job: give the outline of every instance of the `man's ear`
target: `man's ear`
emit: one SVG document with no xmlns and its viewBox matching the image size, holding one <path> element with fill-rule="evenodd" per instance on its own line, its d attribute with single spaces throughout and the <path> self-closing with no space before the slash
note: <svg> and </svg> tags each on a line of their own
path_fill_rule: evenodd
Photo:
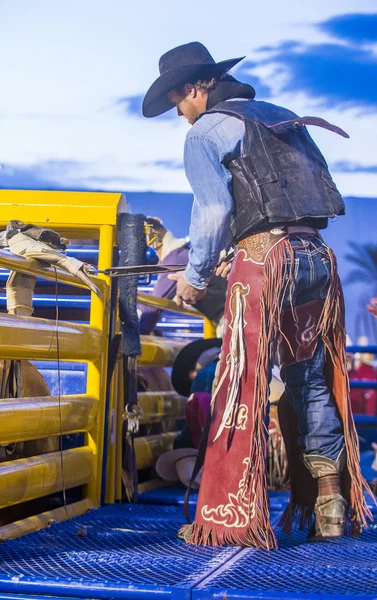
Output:
<svg viewBox="0 0 377 600">
<path fill-rule="evenodd" d="M 185 89 L 186 95 L 190 95 L 191 97 L 195 98 L 197 94 L 197 91 L 194 85 L 190 83 L 186 83 L 188 84 L 185 84 Z"/>
</svg>

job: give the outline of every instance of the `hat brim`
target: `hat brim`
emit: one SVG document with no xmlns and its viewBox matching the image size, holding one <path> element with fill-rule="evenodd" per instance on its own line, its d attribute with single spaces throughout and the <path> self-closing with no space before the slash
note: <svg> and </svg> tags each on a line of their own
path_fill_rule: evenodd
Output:
<svg viewBox="0 0 377 600">
<path fill-rule="evenodd" d="M 240 57 L 238 58 L 226 60 L 218 63 L 204 64 L 198 64 L 176 67 L 164 73 L 151 85 L 144 98 L 142 108 L 142 112 L 143 116 L 149 118 L 158 116 L 172 109 L 175 105 L 168 99 L 168 93 L 179 86 L 189 82 L 194 79 L 204 78 L 219 77 L 227 72 L 246 57 Z"/>
<path fill-rule="evenodd" d="M 176 470 L 180 481 L 185 487 L 189 487 L 194 470 L 197 458 L 194 456 L 186 456 L 175 463 Z M 193 481 L 191 487 L 193 490 L 199 488 L 202 474 L 202 470 L 200 470 L 198 474 Z"/>
<path fill-rule="evenodd" d="M 159 477 L 164 481 L 171 483 L 177 483 L 181 480 L 176 467 L 177 461 L 181 461 L 186 458 L 189 458 L 195 461 L 198 453 L 198 450 L 194 448 L 182 448 L 166 452 L 161 455 L 156 462 L 155 469 Z"/>
<path fill-rule="evenodd" d="M 221 348 L 222 343 L 222 339 L 218 338 L 196 340 L 186 345 L 178 354 L 173 364 L 171 376 L 172 384 L 174 388 L 180 395 L 188 397 L 191 392 L 192 381 L 189 376 L 189 372 L 195 370 L 197 360 L 202 353 L 209 348 L 216 347 Z"/>
</svg>

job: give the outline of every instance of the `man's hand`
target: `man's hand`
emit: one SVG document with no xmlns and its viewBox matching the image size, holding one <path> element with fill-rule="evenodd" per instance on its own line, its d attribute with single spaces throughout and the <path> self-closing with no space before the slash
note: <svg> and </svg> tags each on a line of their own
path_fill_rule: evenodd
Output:
<svg viewBox="0 0 377 600">
<path fill-rule="evenodd" d="M 182 307 L 184 301 L 187 304 L 192 305 L 205 296 L 206 292 L 206 288 L 202 289 L 198 289 L 192 286 L 185 280 L 183 271 L 177 273 L 168 275 L 169 279 L 177 281 L 176 302 L 179 307 Z"/>
<path fill-rule="evenodd" d="M 377 318 L 377 298 L 373 298 L 370 300 L 370 304 L 368 305 L 367 306 L 368 311 L 375 317 Z"/>
<path fill-rule="evenodd" d="M 216 267 L 215 271 L 215 275 L 227 279 L 229 278 L 229 274 L 232 266 L 232 261 L 223 261 Z"/>
</svg>

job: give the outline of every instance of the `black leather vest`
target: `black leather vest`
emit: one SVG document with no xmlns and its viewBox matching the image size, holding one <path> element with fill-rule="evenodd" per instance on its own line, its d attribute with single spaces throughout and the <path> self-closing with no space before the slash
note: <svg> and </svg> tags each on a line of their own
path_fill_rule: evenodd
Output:
<svg viewBox="0 0 377 600">
<path fill-rule="evenodd" d="M 243 101 L 231 100 L 218 104 L 204 114 L 218 111 L 244 120 L 246 131 L 243 147 L 242 156 L 224 163 L 232 174 L 232 190 L 234 202 L 232 229 L 233 238 L 235 242 L 255 232 L 271 229 L 280 225 L 304 225 L 322 229 L 326 227 L 328 218 L 345 214 L 344 202 L 331 177 L 326 161 L 304 126 L 295 125 L 294 118 L 298 116 L 286 109 L 269 103 L 251 100 Z"/>
</svg>

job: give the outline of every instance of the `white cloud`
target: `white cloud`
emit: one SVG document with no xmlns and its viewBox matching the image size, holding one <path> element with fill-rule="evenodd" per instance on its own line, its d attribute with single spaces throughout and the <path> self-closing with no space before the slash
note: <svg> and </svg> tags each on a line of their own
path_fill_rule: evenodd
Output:
<svg viewBox="0 0 377 600">
<path fill-rule="evenodd" d="M 163 3 L 147 0 L 141 4 L 119 0 L 68 0 L 52 2 L 48 0 L 20 0 L 12 3 L 0 0 L 0 51 L 3 58 L 1 67 L 0 128 L 0 162 L 26 166 L 51 160 L 75 161 L 81 164 L 80 178 L 83 184 L 96 186 L 102 180 L 102 189 L 140 189 L 163 191 L 189 191 L 183 170 L 140 165 L 163 160 L 181 161 L 187 124 L 181 120 L 157 121 L 127 116 L 123 106 L 114 106 L 118 98 L 143 94 L 158 74 L 158 58 L 167 48 L 196 39 L 203 41 L 218 60 L 245 54 L 253 60 L 260 55 L 255 52 L 258 47 L 292 39 L 309 42 L 321 42 L 329 38 L 311 25 L 332 16 L 346 12 L 375 12 L 374 0 L 338 0 L 331 2 L 320 0 L 313 4 L 294 0 L 284 4 L 279 0 L 237 0 L 231 4 L 194 0 L 185 6 L 175 0 L 167 0 Z M 311 99 L 302 94 L 278 96 L 281 82 L 262 66 L 259 73 L 274 90 L 278 102 L 301 114 L 312 113 L 323 117 L 348 130 L 352 137 L 349 142 L 327 132 L 312 132 L 329 162 L 349 161 L 368 164 L 375 161 L 376 141 L 371 133 L 376 127 L 376 115 L 358 116 L 354 111 L 318 110 Z M 353 194 L 376 195 L 376 180 L 374 175 L 367 176 L 353 173 L 336 176 L 344 193 Z M 79 176 L 72 166 L 72 174 L 65 173 L 67 185 Z"/>
</svg>

